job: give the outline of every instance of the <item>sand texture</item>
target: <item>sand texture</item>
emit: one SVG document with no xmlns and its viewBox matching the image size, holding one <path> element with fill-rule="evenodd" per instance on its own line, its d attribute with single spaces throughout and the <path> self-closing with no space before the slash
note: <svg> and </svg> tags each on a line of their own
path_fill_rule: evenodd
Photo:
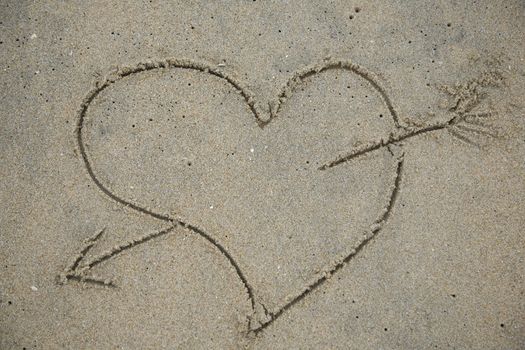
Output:
<svg viewBox="0 0 525 350">
<path fill-rule="evenodd" d="M 3 2 L 0 11 L 0 74 L 1 78 L 0 127 L 0 349 L 525 349 L 525 8 L 524 1 L 288 1 L 188 2 L 148 1 Z"/>
</svg>

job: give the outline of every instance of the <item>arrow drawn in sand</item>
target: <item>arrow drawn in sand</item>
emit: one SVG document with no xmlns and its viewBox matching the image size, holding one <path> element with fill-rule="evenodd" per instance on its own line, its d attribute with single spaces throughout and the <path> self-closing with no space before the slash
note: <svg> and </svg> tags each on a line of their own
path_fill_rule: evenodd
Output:
<svg viewBox="0 0 525 350">
<path fill-rule="evenodd" d="M 252 313 L 248 318 L 248 326 L 247 333 L 258 334 L 271 324 L 285 312 L 307 296 L 348 263 L 380 232 L 390 217 L 400 191 L 404 162 L 404 143 L 414 137 L 445 131 L 461 142 L 479 147 L 487 139 L 500 137 L 501 133 L 489 123 L 489 118 L 496 114 L 491 111 L 475 111 L 483 97 L 482 89 L 489 86 L 497 86 L 504 78 L 497 72 L 490 72 L 464 84 L 442 89 L 452 97 L 453 103 L 448 109 L 450 117 L 445 121 L 434 122 L 424 125 L 401 125 L 398 115 L 385 90 L 380 86 L 376 77 L 365 69 L 349 61 L 328 59 L 295 73 L 282 89 L 276 100 L 265 109 L 256 100 L 253 94 L 240 82 L 214 66 L 189 60 L 169 59 L 163 61 L 143 63 L 132 67 L 123 67 L 112 73 L 88 93 L 81 106 L 77 131 L 78 146 L 87 171 L 91 179 L 103 193 L 119 204 L 165 222 L 168 226 L 161 230 L 146 234 L 136 239 L 120 244 L 105 252 L 88 260 L 88 253 L 103 237 L 105 229 L 100 230 L 96 235 L 86 240 L 80 251 L 60 275 L 60 282 L 75 281 L 114 288 L 118 286 L 114 281 L 93 275 L 92 269 L 135 247 L 174 232 L 175 228 L 180 227 L 200 236 L 217 249 L 220 254 L 229 261 L 245 289 L 251 304 Z M 335 259 L 310 283 L 303 288 L 302 292 L 288 299 L 277 309 L 269 310 L 257 299 L 256 294 L 237 262 L 222 244 L 202 229 L 179 219 L 151 211 L 118 196 L 105 187 L 94 172 L 87 154 L 82 133 L 88 107 L 98 94 L 116 81 L 130 75 L 145 71 L 166 68 L 174 68 L 200 71 L 219 77 L 238 91 L 248 105 L 260 128 L 264 128 L 270 121 L 277 117 L 281 107 L 292 96 L 295 89 L 307 78 L 328 70 L 339 70 L 348 71 L 359 76 L 378 92 L 389 111 L 395 128 L 387 137 L 359 146 L 319 167 L 318 171 L 327 171 L 339 165 L 381 149 L 386 149 L 395 161 L 392 170 L 392 177 L 390 187 L 386 192 L 384 205 L 376 219 L 353 247 L 349 247 L 345 253 Z"/>
</svg>

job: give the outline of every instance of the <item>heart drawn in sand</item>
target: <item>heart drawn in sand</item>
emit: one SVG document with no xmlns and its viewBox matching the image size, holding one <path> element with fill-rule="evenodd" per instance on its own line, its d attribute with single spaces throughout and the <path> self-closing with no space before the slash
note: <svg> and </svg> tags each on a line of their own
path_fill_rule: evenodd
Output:
<svg viewBox="0 0 525 350">
<path fill-rule="evenodd" d="M 214 245 L 229 260 L 245 287 L 254 311 L 251 329 L 259 329 L 281 314 L 289 306 L 325 280 L 330 273 L 338 269 L 380 229 L 392 207 L 399 180 L 401 161 L 389 144 L 368 156 L 347 163 L 342 156 L 363 142 L 383 138 L 400 128 L 392 103 L 374 75 L 356 64 L 346 61 L 328 60 L 295 73 L 286 83 L 274 102 L 264 105 L 238 80 L 224 68 L 187 60 L 172 59 L 122 68 L 113 73 L 88 94 L 82 105 L 77 136 L 80 150 L 90 177 L 105 194 L 115 201 L 142 213 L 192 230 Z M 87 264 L 89 268 L 117 253 L 167 232 L 167 230 L 124 245 L 100 260 Z"/>
</svg>

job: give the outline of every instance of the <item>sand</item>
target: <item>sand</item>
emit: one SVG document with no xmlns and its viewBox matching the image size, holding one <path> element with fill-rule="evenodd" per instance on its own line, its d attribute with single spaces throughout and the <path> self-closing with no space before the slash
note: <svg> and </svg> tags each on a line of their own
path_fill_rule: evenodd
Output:
<svg viewBox="0 0 525 350">
<path fill-rule="evenodd" d="M 145 1 L 55 3 L 3 2 L 0 12 L 1 135 L 0 348 L 11 349 L 273 348 L 416 349 L 521 349 L 525 347 L 525 98 L 525 8 L 522 1 L 440 2 L 223 2 Z"/>
</svg>

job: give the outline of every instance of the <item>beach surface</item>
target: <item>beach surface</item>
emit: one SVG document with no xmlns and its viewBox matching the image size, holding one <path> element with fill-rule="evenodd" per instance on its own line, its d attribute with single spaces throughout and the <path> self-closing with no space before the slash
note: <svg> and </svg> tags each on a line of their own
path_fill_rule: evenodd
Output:
<svg viewBox="0 0 525 350">
<path fill-rule="evenodd" d="M 0 349 L 525 349 L 525 6 L 523 1 L 274 1 L 154 1 L 100 1 L 2 1 L 0 15 Z"/>
</svg>

